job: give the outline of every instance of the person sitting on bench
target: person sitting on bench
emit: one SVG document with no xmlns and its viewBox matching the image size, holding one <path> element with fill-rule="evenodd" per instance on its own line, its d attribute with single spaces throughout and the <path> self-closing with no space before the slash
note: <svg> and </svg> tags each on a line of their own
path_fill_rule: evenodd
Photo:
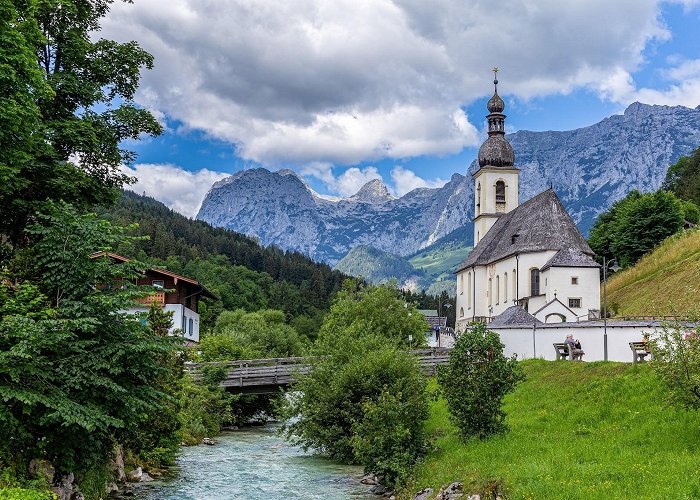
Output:
<svg viewBox="0 0 700 500">
<path fill-rule="evenodd" d="M 565 343 L 568 347 L 572 356 L 572 359 L 582 360 L 582 358 L 585 353 L 581 348 L 581 344 L 578 340 L 574 341 L 572 334 L 568 334 L 566 338 Z"/>
</svg>

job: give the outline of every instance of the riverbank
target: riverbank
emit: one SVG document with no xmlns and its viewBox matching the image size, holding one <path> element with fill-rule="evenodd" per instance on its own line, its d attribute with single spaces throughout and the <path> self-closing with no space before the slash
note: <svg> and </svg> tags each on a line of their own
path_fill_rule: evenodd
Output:
<svg viewBox="0 0 700 500">
<path fill-rule="evenodd" d="M 431 486 L 436 492 L 441 485 L 461 480 L 467 493 L 493 491 L 505 493 L 511 498 L 583 499 L 600 498 L 700 498 L 700 477 L 696 472 L 700 467 L 700 415 L 696 412 L 679 412 L 664 404 L 664 389 L 648 365 L 635 366 L 621 363 L 583 363 L 530 360 L 522 363 L 528 378 L 506 400 L 505 406 L 510 432 L 484 441 L 460 442 L 443 399 L 433 401 L 427 428 L 434 440 L 433 451 L 418 467 L 402 498 L 411 498 L 411 493 Z"/>
</svg>

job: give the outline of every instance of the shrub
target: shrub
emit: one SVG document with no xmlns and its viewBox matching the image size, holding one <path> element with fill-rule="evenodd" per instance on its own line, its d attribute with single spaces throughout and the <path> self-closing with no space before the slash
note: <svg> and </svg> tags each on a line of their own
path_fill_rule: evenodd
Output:
<svg viewBox="0 0 700 500">
<path fill-rule="evenodd" d="M 494 434 L 506 431 L 505 414 L 502 409 L 503 397 L 514 390 L 518 383 L 524 379 L 524 375 L 514 356 L 509 359 L 503 355 L 504 346 L 496 333 L 490 330 L 483 324 L 474 324 L 458 337 L 450 354 L 448 364 L 438 367 L 438 380 L 446 399 L 451 418 L 459 429 L 460 435 L 465 440 L 475 436 L 482 439 Z"/>
<path fill-rule="evenodd" d="M 694 326 L 689 326 L 683 323 L 673 323 L 663 324 L 659 333 L 649 341 L 649 347 L 652 354 L 651 364 L 668 388 L 668 403 L 680 408 L 691 409 L 700 409 L 700 325 L 700 316 L 694 318 Z"/>
</svg>

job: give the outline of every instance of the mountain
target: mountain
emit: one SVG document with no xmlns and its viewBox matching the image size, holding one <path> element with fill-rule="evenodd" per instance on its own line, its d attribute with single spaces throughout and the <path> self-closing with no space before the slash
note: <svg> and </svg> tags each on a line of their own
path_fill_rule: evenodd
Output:
<svg viewBox="0 0 700 500">
<path fill-rule="evenodd" d="M 215 184 L 204 199 L 197 219 L 257 237 L 263 245 L 275 244 L 285 249 L 297 250 L 315 259 L 335 265 L 354 247 L 364 245 L 403 257 L 410 256 L 460 228 L 467 227 L 464 244 L 472 245 L 471 221 L 473 214 L 473 184 L 470 176 L 457 173 L 442 188 L 414 190 L 399 198 L 394 198 L 380 181 L 372 181 L 350 198 L 334 198 L 318 195 L 296 174 L 290 170 L 271 172 L 265 169 L 253 169 L 240 172 Z M 693 109 L 680 106 L 656 106 L 634 103 L 621 115 L 614 115 L 588 127 L 562 132 L 539 132 L 519 131 L 507 136 L 516 152 L 516 164 L 520 169 L 520 202 L 525 201 L 552 185 L 582 231 L 587 233 L 596 215 L 633 189 L 648 192 L 659 188 L 669 166 L 700 145 L 700 107 Z M 475 161 L 464 174 L 472 173 L 478 168 Z"/>
<path fill-rule="evenodd" d="M 373 283 L 382 283 L 395 279 L 401 287 L 410 287 L 410 283 L 416 281 L 421 273 L 414 268 L 408 260 L 400 256 L 386 252 L 364 245 L 352 248 L 345 257 L 338 262 L 334 269 L 349 275 L 360 276 Z"/>
<path fill-rule="evenodd" d="M 629 315 L 684 315 L 690 313 L 700 314 L 700 308 L 697 302 L 699 294 L 698 287 L 700 280 L 700 229 L 686 231 L 670 237 L 631 267 L 611 276 L 607 283 L 608 308 L 618 316 Z"/>
<path fill-rule="evenodd" d="M 331 198 L 318 195 L 300 177 L 290 170 L 274 172 L 259 168 L 239 172 L 230 177 L 216 183 L 206 195 L 197 218 L 216 226 L 224 227 L 257 237 L 263 245 L 274 244 L 286 249 L 298 250 L 320 261 L 335 265 L 353 246 L 366 245 L 387 252 L 403 256 L 409 255 L 464 225 L 471 201 L 467 195 L 472 181 L 457 173 L 442 188 L 434 189 L 423 188 L 414 190 L 400 198 L 393 198 L 381 181 L 373 180 L 363 186 L 357 194 L 348 198 Z"/>
</svg>

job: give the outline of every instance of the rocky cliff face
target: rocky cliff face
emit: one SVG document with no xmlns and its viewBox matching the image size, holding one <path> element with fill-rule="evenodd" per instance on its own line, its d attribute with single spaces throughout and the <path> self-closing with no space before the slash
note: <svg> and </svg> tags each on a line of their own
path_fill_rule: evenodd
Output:
<svg viewBox="0 0 700 500">
<path fill-rule="evenodd" d="M 366 245 L 402 256 L 411 254 L 470 222 L 472 217 L 473 184 L 470 175 L 454 174 L 446 185 L 437 189 L 417 189 L 397 199 L 391 196 L 380 180 L 371 181 L 351 198 L 331 199 L 317 195 L 291 170 L 271 172 L 263 168 L 239 172 L 215 184 L 205 198 L 197 219 L 258 237 L 263 245 L 275 244 L 285 249 L 297 250 L 334 265 L 352 248 L 358 245 Z M 547 188 L 551 183 L 582 231 L 587 232 L 596 215 L 632 190 L 651 191 L 659 187 L 670 164 L 700 145 L 700 108 L 653 106 L 636 103 L 629 106 L 623 115 L 614 115 L 592 126 L 565 132 L 536 132 L 520 131 L 508 137 L 515 150 L 516 166 L 520 168 L 520 201 L 524 201 Z M 478 167 L 474 162 L 469 169 L 470 174 Z"/>
</svg>

